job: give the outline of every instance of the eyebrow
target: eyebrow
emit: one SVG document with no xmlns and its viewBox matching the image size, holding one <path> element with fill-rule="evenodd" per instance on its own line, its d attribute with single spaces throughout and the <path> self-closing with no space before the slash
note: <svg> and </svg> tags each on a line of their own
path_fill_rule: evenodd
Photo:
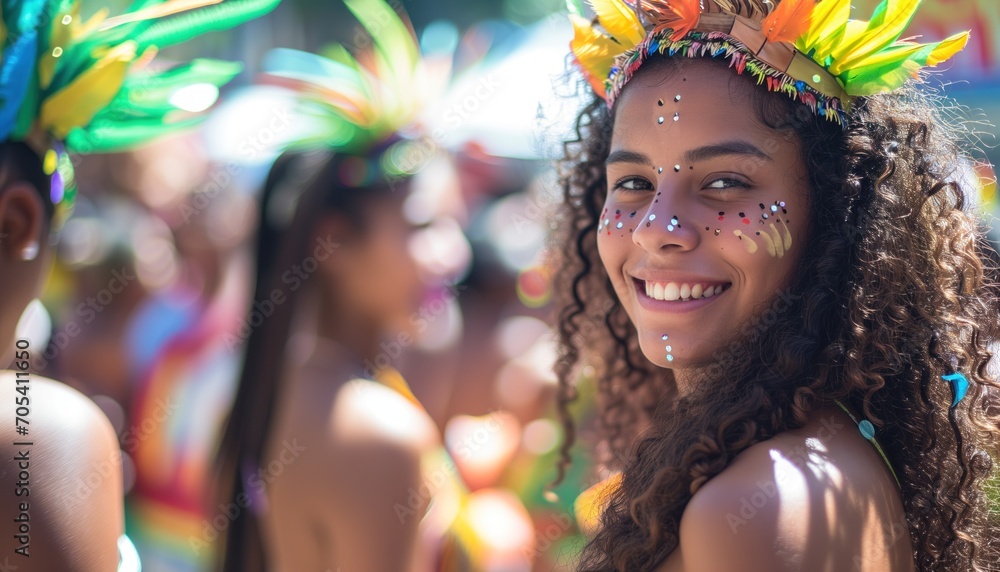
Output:
<svg viewBox="0 0 1000 572">
<path fill-rule="evenodd" d="M 771 157 L 758 147 L 748 142 L 740 140 L 733 140 L 711 145 L 705 146 L 690 150 L 685 155 L 684 159 L 688 162 L 694 162 L 707 160 L 722 156 L 741 155 L 754 157 L 770 161 L 774 160 Z"/>
<path fill-rule="evenodd" d="M 756 146 L 748 142 L 740 140 L 733 140 L 716 144 L 704 146 L 685 152 L 684 161 L 691 163 L 708 160 L 722 156 L 731 156 L 735 155 L 750 156 L 770 161 L 774 159 Z M 631 163 L 654 167 L 653 163 L 648 156 L 640 152 L 625 150 L 616 150 L 609 155 L 605 162 L 606 166 L 615 163 Z"/>
<path fill-rule="evenodd" d="M 611 152 L 605 162 L 605 166 L 615 163 L 633 163 L 653 167 L 653 164 L 650 158 L 646 155 L 639 152 L 624 150 L 618 150 Z"/>
</svg>

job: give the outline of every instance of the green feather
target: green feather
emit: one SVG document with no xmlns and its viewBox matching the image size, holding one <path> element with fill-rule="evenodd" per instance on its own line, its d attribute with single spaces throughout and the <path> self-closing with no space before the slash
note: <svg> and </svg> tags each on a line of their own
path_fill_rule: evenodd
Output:
<svg viewBox="0 0 1000 572">
<path fill-rule="evenodd" d="M 175 132 L 193 127 L 203 121 L 202 116 L 169 123 L 165 123 L 157 119 L 147 120 L 134 119 L 124 123 L 94 123 L 90 126 L 74 130 L 67 136 L 66 145 L 72 151 L 87 153 L 105 153 L 125 150 L 166 134 Z"/>
<path fill-rule="evenodd" d="M 418 49 L 410 31 L 392 8 L 382 0 L 344 0 L 347 6 L 372 37 L 376 52 L 377 64 L 387 72 L 379 75 L 384 78 L 388 77 L 406 84 L 412 76 L 412 72 L 418 61 L 419 55 Z"/>
<path fill-rule="evenodd" d="M 161 48 L 181 43 L 208 32 L 228 29 L 268 13 L 276 7 L 281 0 L 231 0 L 194 11 L 183 13 L 155 23 L 147 29 L 136 35 L 134 39 L 142 50 L 151 45 Z"/>
</svg>

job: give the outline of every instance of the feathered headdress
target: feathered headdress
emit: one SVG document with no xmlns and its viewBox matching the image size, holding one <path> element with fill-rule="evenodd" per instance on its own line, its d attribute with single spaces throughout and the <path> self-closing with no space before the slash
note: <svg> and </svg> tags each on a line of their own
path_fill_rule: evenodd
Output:
<svg viewBox="0 0 1000 572">
<path fill-rule="evenodd" d="M 87 153 L 123 150 L 179 128 L 188 127 L 197 119 L 176 104 L 179 91 L 193 87 L 216 89 L 230 80 L 242 70 L 240 64 L 202 59 L 165 70 L 153 71 L 146 67 L 159 49 L 186 41 L 205 32 L 227 29 L 268 12 L 281 0 L 136 0 L 125 13 L 111 18 L 104 8 L 85 21 L 81 16 L 81 0 L 2 0 L 0 84 L 0 141 L 24 141 L 42 156 L 45 173 L 52 176 L 52 198 L 57 207 L 57 218 L 66 218 L 73 196 L 71 164 L 64 151 Z"/>
<path fill-rule="evenodd" d="M 776 5 L 765 0 L 588 0 L 597 16 L 593 22 L 583 18 L 579 0 L 569 0 L 570 16 L 576 33 L 570 47 L 579 67 L 596 92 L 607 100 L 609 107 L 644 60 L 654 54 L 725 57 L 739 74 L 749 70 L 760 84 L 799 100 L 830 120 L 843 123 L 854 98 L 892 91 L 923 68 L 945 62 L 966 45 L 970 32 L 962 32 L 938 43 L 922 44 L 900 38 L 921 0 L 883 0 L 869 22 L 850 20 L 850 0 L 781 0 Z"/>
<path fill-rule="evenodd" d="M 378 174 L 398 176 L 414 173 L 430 154 L 406 137 L 398 137 L 400 131 L 412 126 L 426 106 L 442 93 L 447 82 L 448 73 L 434 73 L 421 53 L 412 26 L 383 0 L 345 0 L 346 5 L 370 35 L 372 42 L 368 49 L 352 55 L 343 45 L 335 44 L 325 49 L 324 56 L 288 49 L 273 50 L 266 56 L 261 83 L 281 86 L 295 91 L 297 113 L 307 127 L 288 147 L 300 149 L 329 148 L 357 156 L 370 155 L 367 180 Z"/>
</svg>

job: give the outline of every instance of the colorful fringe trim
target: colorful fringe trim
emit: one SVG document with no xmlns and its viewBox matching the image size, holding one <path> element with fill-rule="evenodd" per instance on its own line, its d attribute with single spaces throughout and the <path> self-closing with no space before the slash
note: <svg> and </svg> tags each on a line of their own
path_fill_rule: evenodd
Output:
<svg viewBox="0 0 1000 572">
<path fill-rule="evenodd" d="M 625 53 L 612 69 L 605 83 L 608 107 L 612 106 L 626 84 L 649 57 L 657 54 L 692 58 L 697 57 L 723 57 L 729 60 L 729 67 L 734 68 L 739 75 L 749 70 L 759 85 L 764 85 L 769 91 L 782 93 L 810 108 L 815 114 L 846 127 L 848 122 L 847 115 L 839 98 L 829 97 L 811 88 L 806 82 L 795 79 L 753 57 L 748 48 L 738 40 L 722 32 L 690 32 L 679 41 L 669 40 L 672 30 L 650 34 L 633 49 Z"/>
</svg>

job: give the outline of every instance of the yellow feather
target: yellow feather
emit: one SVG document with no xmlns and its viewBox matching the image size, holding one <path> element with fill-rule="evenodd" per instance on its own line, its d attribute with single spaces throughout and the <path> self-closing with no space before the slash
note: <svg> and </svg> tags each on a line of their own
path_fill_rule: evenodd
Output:
<svg viewBox="0 0 1000 572">
<path fill-rule="evenodd" d="M 927 66 L 934 66 L 948 60 L 965 47 L 970 37 L 970 32 L 966 31 L 952 36 L 942 41 L 938 45 L 932 52 L 927 62 Z"/>
<path fill-rule="evenodd" d="M 912 18 L 921 0 L 883 0 L 883 4 L 878 9 L 884 11 L 881 18 L 874 19 L 870 22 L 861 22 L 866 25 L 864 31 L 855 37 L 847 37 L 833 50 L 832 55 L 835 61 L 831 69 L 834 74 L 838 74 L 843 70 L 850 69 L 854 63 L 863 58 L 871 55 L 889 46 L 898 39 Z"/>
<path fill-rule="evenodd" d="M 39 120 L 41 127 L 60 139 L 65 138 L 72 129 L 87 125 L 96 113 L 107 105 L 119 91 L 130 64 L 136 57 L 136 43 L 130 41 L 119 45 L 109 51 L 89 69 L 81 74 L 63 89 L 46 99 L 42 107 Z"/>
<path fill-rule="evenodd" d="M 797 42 L 797 46 L 802 52 L 807 54 L 823 40 L 837 36 L 850 18 L 850 0 L 820 0 L 813 10 L 813 15 L 810 21 L 810 30 Z M 827 54 L 818 54 L 825 58 Z"/>
<path fill-rule="evenodd" d="M 645 31 L 634 10 L 622 0 L 588 0 L 599 19 L 601 26 L 616 40 L 624 46 L 623 50 L 634 47 L 644 39 Z"/>
<path fill-rule="evenodd" d="M 110 12 L 108 8 L 102 8 L 93 14 L 91 18 L 84 23 L 77 25 L 79 21 L 78 7 L 72 24 L 74 28 L 73 33 L 74 38 L 81 39 L 89 35 L 98 29 L 108 16 Z"/>
<path fill-rule="evenodd" d="M 69 11 L 57 14 L 51 27 L 50 42 L 50 50 L 41 56 L 38 64 L 40 88 L 47 90 L 54 76 L 57 59 L 52 52 L 58 47 L 60 51 L 71 42 L 73 30 L 72 26 L 79 14 L 79 2 L 71 6 Z M 63 24 L 63 19 L 68 16 L 71 18 L 69 25 Z"/>
<path fill-rule="evenodd" d="M 604 94 L 603 82 L 613 66 L 615 55 L 625 50 L 621 46 L 592 27 L 589 21 L 576 15 L 569 15 L 574 29 L 574 37 L 571 41 L 570 48 L 584 72 L 587 79 L 598 94 Z"/>
</svg>

